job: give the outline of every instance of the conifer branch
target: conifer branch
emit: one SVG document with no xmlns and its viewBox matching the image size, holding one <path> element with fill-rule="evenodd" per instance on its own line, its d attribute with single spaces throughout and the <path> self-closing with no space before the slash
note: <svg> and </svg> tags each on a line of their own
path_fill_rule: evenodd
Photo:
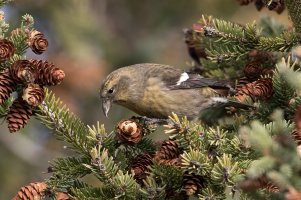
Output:
<svg viewBox="0 0 301 200">
<path fill-rule="evenodd" d="M 32 184 L 21 189 L 16 197 L 32 196 L 43 197 L 48 195 L 63 194 L 65 198 L 94 200 L 99 199 L 187 199 L 193 196 L 202 199 L 225 199 L 230 187 L 233 198 L 236 194 L 241 199 L 252 197 L 264 199 L 283 196 L 298 199 L 301 193 L 300 178 L 301 167 L 300 154 L 296 145 L 301 143 L 301 130 L 301 81 L 300 64 L 296 58 L 301 58 L 292 48 L 300 43 L 301 25 L 300 21 L 301 11 L 301 1 L 285 0 L 296 31 L 289 30 L 269 19 L 262 20 L 261 28 L 252 23 L 243 25 L 225 20 L 204 16 L 194 27 L 190 36 L 186 42 L 192 58 L 199 64 L 204 64 L 204 75 L 227 78 L 238 82 L 235 91 L 231 91 L 229 99 L 250 104 L 254 109 L 241 111 L 233 106 L 225 109 L 226 118 L 210 123 L 188 121 L 187 117 L 179 118 L 176 114 L 172 114 L 166 132 L 170 138 L 157 145 L 152 139 L 145 137 L 154 131 L 157 124 L 144 118 L 134 118 L 119 122 L 114 132 L 107 132 L 99 122 L 94 126 L 87 126 L 64 105 L 51 91 L 45 90 L 45 100 L 43 86 L 59 84 L 66 74 L 46 61 L 30 61 L 23 58 L 28 47 L 36 54 L 41 54 L 48 48 L 48 42 L 42 33 L 33 29 L 34 19 L 29 15 L 24 15 L 21 20 L 21 26 L 8 35 L 8 25 L 4 20 L 3 13 L 0 11 L 0 47 L 3 53 L 0 65 L 2 72 L 0 88 L 1 94 L 0 117 L 8 116 L 8 121 L 15 131 L 24 125 L 32 114 L 50 129 L 58 139 L 68 143 L 71 149 L 75 151 L 75 156 L 56 159 L 50 165 L 48 172 L 53 174 L 44 184 Z M 285 8 L 282 0 L 265 0 L 251 1 L 239 0 L 242 5 L 253 3 L 260 9 L 264 6 L 279 13 Z M 99 179 L 100 185 L 88 185 L 80 180 L 87 175 L 91 175 Z M 278 58 L 289 53 L 293 56 L 294 64 L 287 59 L 276 65 Z M 11 106 L 13 100 L 10 96 L 13 91 L 20 93 L 16 106 Z M 1 7 L 11 0 L 0 0 Z M 200 113 L 210 117 L 210 110 Z M 25 76 L 35 71 L 34 78 Z M 282 111 L 272 112 L 280 107 Z M 15 88 L 14 81 L 20 82 Z M 249 195 L 251 189 L 257 190 Z M 28 96 L 30 92 L 35 95 Z"/>
<path fill-rule="evenodd" d="M 1 0 L 0 3 L 0 8 L 4 6 L 5 5 L 6 5 L 14 0 Z"/>
<path fill-rule="evenodd" d="M 54 173 L 56 175 L 62 175 L 74 178 L 78 178 L 83 177 L 91 172 L 89 171 L 91 170 L 87 170 L 87 168 L 83 166 L 84 163 L 88 164 L 90 163 L 90 159 L 88 158 L 81 158 L 71 157 L 68 157 L 64 158 L 59 158 L 54 161 L 51 165 L 49 169 L 51 169 L 49 171 Z"/>
<path fill-rule="evenodd" d="M 87 136 L 89 133 L 88 127 L 78 118 L 65 107 L 62 103 L 59 98 L 56 98 L 54 94 L 46 89 L 45 92 L 45 98 L 42 104 L 40 105 L 36 115 L 39 120 L 49 128 L 53 130 L 58 139 L 62 140 L 70 144 L 72 149 L 76 151 L 85 154 L 83 155 L 89 156 L 89 151 L 92 147 L 92 141 L 87 138 Z"/>
<path fill-rule="evenodd" d="M 0 118 L 2 118 L 6 116 L 8 114 L 9 108 L 12 104 L 13 102 L 13 98 L 11 97 L 5 101 L 4 102 L 1 106 L 0 104 Z"/>
</svg>

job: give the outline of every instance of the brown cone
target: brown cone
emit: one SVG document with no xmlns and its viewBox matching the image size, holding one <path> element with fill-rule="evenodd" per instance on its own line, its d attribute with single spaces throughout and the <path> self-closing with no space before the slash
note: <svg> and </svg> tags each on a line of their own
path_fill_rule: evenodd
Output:
<svg viewBox="0 0 301 200">
<path fill-rule="evenodd" d="M 296 111 L 294 119 L 296 129 L 292 132 L 292 135 L 298 146 L 301 145 L 301 105 L 299 105 Z"/>
<path fill-rule="evenodd" d="M 7 100 L 10 96 L 10 94 L 14 91 L 15 85 L 15 84 L 11 77 L 8 69 L 6 69 L 0 72 L 0 104 L 3 104 L 5 100 Z"/>
<path fill-rule="evenodd" d="M 272 60 L 272 56 L 271 53 L 265 52 L 266 51 L 262 51 L 255 49 L 251 50 L 248 54 L 248 55 L 254 62 L 265 63 L 268 61 L 271 61 Z"/>
<path fill-rule="evenodd" d="M 261 75 L 266 76 L 272 77 L 274 73 L 274 70 L 270 68 L 264 68 L 263 70 L 262 68 Z"/>
<path fill-rule="evenodd" d="M 148 154 L 141 154 L 143 155 L 138 155 L 132 162 L 130 166 L 130 169 L 134 171 L 134 177 L 139 184 L 143 184 L 143 181 L 146 177 L 147 176 L 146 171 L 148 170 L 148 166 L 151 166 L 153 163 L 152 156 Z"/>
<path fill-rule="evenodd" d="M 154 160 L 159 164 L 172 165 L 179 166 L 181 165 L 181 161 L 180 154 L 184 153 L 183 152 L 182 150 L 175 141 L 171 140 L 166 140 L 164 141 L 163 141 L 160 148 L 156 153 L 154 157 Z"/>
<path fill-rule="evenodd" d="M 116 128 L 116 134 L 120 141 L 130 144 L 135 144 L 139 142 L 142 138 L 142 130 L 141 126 L 137 122 L 130 120 L 123 120 L 119 122 Z"/>
<path fill-rule="evenodd" d="M 272 79 L 268 78 L 264 78 L 257 81 L 256 80 L 254 86 L 254 90 L 252 94 L 255 98 L 260 99 L 269 99 L 273 92 L 273 88 Z"/>
<path fill-rule="evenodd" d="M 183 179 L 183 186 L 185 190 L 187 195 L 190 196 L 194 194 L 200 189 L 204 186 L 204 178 L 198 175 L 193 174 L 185 173 Z"/>
<path fill-rule="evenodd" d="M 237 85 L 236 86 L 236 90 L 237 90 L 243 87 L 247 84 L 251 82 L 250 81 L 247 77 L 243 77 L 239 79 Z"/>
<path fill-rule="evenodd" d="M 188 52 L 190 56 L 197 64 L 201 64 L 200 62 L 200 58 L 207 58 L 207 56 L 205 50 L 205 49 L 196 38 L 196 34 L 198 34 L 191 29 L 185 29 L 184 32 L 184 36 L 185 42 L 187 46 Z"/>
<path fill-rule="evenodd" d="M 252 61 L 252 62 L 247 63 L 243 69 L 243 72 L 246 77 L 251 81 L 257 80 L 260 76 L 262 70 L 261 63 L 256 61 Z"/>
<path fill-rule="evenodd" d="M 292 133 L 293 138 L 295 141 L 298 147 L 299 146 L 301 145 L 301 135 L 299 131 L 298 130 L 294 130 Z"/>
<path fill-rule="evenodd" d="M 256 0 L 255 2 L 255 6 L 258 11 L 259 11 L 265 6 L 263 2 L 261 1 L 263 0 Z"/>
<path fill-rule="evenodd" d="M 272 80 L 269 78 L 265 78 L 249 83 L 241 87 L 237 88 L 236 87 L 236 92 L 235 97 L 238 101 L 242 102 L 247 98 L 245 97 L 249 97 L 254 101 L 259 100 L 263 100 L 267 99 L 272 96 L 273 91 L 273 87 Z"/>
<path fill-rule="evenodd" d="M 284 2 L 283 2 L 277 6 L 274 10 L 279 14 L 281 14 L 285 9 L 286 8 Z"/>
<path fill-rule="evenodd" d="M 294 119 L 295 125 L 297 130 L 300 131 L 301 131 L 301 103 L 296 110 L 295 116 Z"/>
<path fill-rule="evenodd" d="M 15 48 L 12 42 L 6 39 L 1 39 L 0 42 L 0 62 L 3 62 L 7 60 L 14 55 L 15 51 Z"/>
<path fill-rule="evenodd" d="M 47 62 L 49 61 L 37 60 L 30 60 L 30 63 L 35 67 L 37 75 L 37 78 L 35 82 L 36 83 L 40 85 L 46 85 L 51 86 L 56 85 L 61 83 L 65 76 L 65 75 L 64 71 L 56 67 L 51 63 Z"/>
<path fill-rule="evenodd" d="M 277 12 L 279 14 L 280 14 L 285 10 L 285 6 L 283 0 L 279 0 L 277 1 L 270 1 L 272 2 L 268 5 L 267 6 L 269 10 L 273 10 Z"/>
<path fill-rule="evenodd" d="M 285 7 L 284 2 L 283 0 L 271 1 L 255 0 L 237 0 L 240 4 L 241 5 L 247 5 L 255 1 L 255 6 L 259 12 L 263 7 L 267 6 L 266 7 L 270 10 L 273 10 L 280 14 L 284 11 Z"/>
<path fill-rule="evenodd" d="M 10 68 L 10 73 L 12 78 L 16 81 L 23 84 L 28 83 L 32 83 L 36 80 L 37 76 L 37 74 L 34 66 L 27 60 L 17 60 Z"/>
<path fill-rule="evenodd" d="M 54 199 L 59 200 L 71 200 L 71 199 L 68 195 L 68 194 L 61 192 L 60 192 L 56 194 L 56 198 Z"/>
<path fill-rule="evenodd" d="M 236 91 L 235 96 L 236 99 L 241 102 L 244 102 L 247 97 L 248 97 L 251 92 L 252 87 L 248 86 L 251 84 L 252 84 L 247 77 L 244 77 L 240 79 L 239 80 L 235 88 Z"/>
<path fill-rule="evenodd" d="M 295 190 L 292 190 L 288 191 L 285 195 L 285 200 L 300 200 L 301 198 L 301 192 L 299 192 Z"/>
<path fill-rule="evenodd" d="M 240 182 L 238 186 L 242 189 L 248 191 L 250 191 L 260 189 L 265 189 L 269 192 L 275 193 L 279 192 L 279 188 L 273 184 L 264 176 L 254 179 L 248 179 L 241 182 Z"/>
<path fill-rule="evenodd" d="M 9 130 L 11 133 L 14 132 L 18 131 L 19 129 L 24 127 L 27 123 L 30 117 L 33 113 L 32 106 L 28 105 L 28 103 L 21 98 L 19 98 L 15 100 L 14 101 L 8 112 L 7 117 L 7 121 Z"/>
<path fill-rule="evenodd" d="M 178 158 L 181 153 L 183 153 L 182 149 L 180 149 L 178 145 L 175 141 L 171 140 L 165 140 L 161 145 L 160 150 L 156 152 L 155 159 L 156 160 L 168 160 Z"/>
<path fill-rule="evenodd" d="M 47 188 L 47 187 L 46 183 L 42 182 L 34 182 L 36 183 L 31 183 L 28 185 L 21 188 L 18 192 L 18 194 L 11 200 L 34 200 L 43 199 L 45 196 L 45 191 Z"/>
<path fill-rule="evenodd" d="M 29 46 L 32 50 L 32 51 L 37 54 L 41 54 L 46 50 L 48 46 L 48 42 L 46 38 L 45 39 L 44 34 L 38 31 L 34 30 L 29 35 L 28 41 L 27 42 Z"/>
<path fill-rule="evenodd" d="M 180 158 L 168 159 L 159 159 L 157 158 L 155 159 L 158 164 L 171 165 L 177 166 L 181 166 L 181 158 L 179 157 Z"/>
<path fill-rule="evenodd" d="M 24 87 L 23 93 L 23 97 L 22 95 L 23 100 L 25 100 L 29 105 L 33 106 L 37 106 L 41 104 L 45 97 L 44 88 L 36 84 L 29 84 L 25 89 Z"/>
</svg>

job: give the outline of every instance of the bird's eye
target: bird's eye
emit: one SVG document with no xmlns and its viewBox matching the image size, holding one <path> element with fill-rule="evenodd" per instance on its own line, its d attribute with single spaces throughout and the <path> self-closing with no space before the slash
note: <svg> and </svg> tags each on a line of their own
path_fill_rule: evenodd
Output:
<svg viewBox="0 0 301 200">
<path fill-rule="evenodd" d="M 111 94 L 114 92 L 114 88 L 113 90 L 112 88 L 108 90 L 108 93 Z"/>
</svg>

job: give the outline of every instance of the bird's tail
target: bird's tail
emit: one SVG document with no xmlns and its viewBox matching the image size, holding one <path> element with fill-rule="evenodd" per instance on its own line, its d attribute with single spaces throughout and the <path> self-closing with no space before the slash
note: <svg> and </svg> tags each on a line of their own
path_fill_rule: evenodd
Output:
<svg viewBox="0 0 301 200">
<path fill-rule="evenodd" d="M 254 108 L 254 106 L 244 103 L 243 103 L 233 100 L 222 97 L 213 97 L 211 98 L 210 107 L 225 107 L 232 106 L 236 108 L 246 109 L 253 108 Z"/>
<path fill-rule="evenodd" d="M 221 118 L 227 115 L 229 115 L 229 109 L 226 108 L 232 107 L 238 109 L 242 109 L 246 110 L 250 109 L 254 109 L 254 106 L 244 103 L 239 102 L 234 100 L 232 100 L 222 97 L 212 97 L 210 102 L 207 108 L 203 109 L 201 113 L 200 119 L 203 121 L 211 124 L 217 122 L 219 118 Z"/>
</svg>

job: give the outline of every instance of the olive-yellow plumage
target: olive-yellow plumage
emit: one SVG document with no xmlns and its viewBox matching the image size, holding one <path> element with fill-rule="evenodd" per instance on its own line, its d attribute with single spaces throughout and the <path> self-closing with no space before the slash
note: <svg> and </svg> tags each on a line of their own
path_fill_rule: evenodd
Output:
<svg viewBox="0 0 301 200">
<path fill-rule="evenodd" d="M 230 103 L 235 103 L 239 105 L 239 103 L 227 100 L 226 98 L 218 97 L 222 94 L 225 95 L 229 91 L 230 87 L 227 81 L 223 81 L 205 78 L 197 74 L 189 74 L 180 69 L 171 66 L 158 64 L 145 63 L 143 64 L 137 64 L 117 69 L 107 76 L 101 87 L 100 93 L 103 103 L 103 110 L 106 116 L 107 115 L 112 103 L 115 103 L 124 106 L 140 115 L 152 118 L 166 119 L 173 112 L 181 116 L 186 116 L 190 119 L 197 119 L 203 110 L 218 105 L 226 105 Z"/>
</svg>

